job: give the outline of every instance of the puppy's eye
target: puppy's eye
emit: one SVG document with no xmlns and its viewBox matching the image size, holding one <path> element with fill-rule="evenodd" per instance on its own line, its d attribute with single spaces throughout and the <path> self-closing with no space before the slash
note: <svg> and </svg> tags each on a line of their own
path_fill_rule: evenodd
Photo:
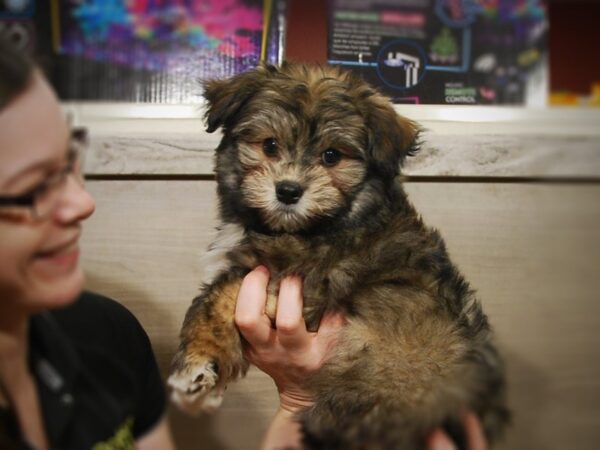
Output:
<svg viewBox="0 0 600 450">
<path fill-rule="evenodd" d="M 273 157 L 277 155 L 278 151 L 278 145 L 276 140 L 272 138 L 268 138 L 263 141 L 263 150 L 266 156 L 271 157 Z"/>
<path fill-rule="evenodd" d="M 326 150 L 322 153 L 321 158 L 322 161 L 325 166 L 330 166 L 330 167 L 335 165 L 341 160 L 342 156 L 341 152 L 337 150 L 331 148 Z"/>
</svg>

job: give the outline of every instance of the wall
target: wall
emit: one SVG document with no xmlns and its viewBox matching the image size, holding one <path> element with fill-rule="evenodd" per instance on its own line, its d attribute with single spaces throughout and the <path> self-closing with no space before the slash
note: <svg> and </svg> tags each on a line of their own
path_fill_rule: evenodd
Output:
<svg viewBox="0 0 600 450">
<path fill-rule="evenodd" d="M 514 422 L 501 449 L 596 449 L 600 434 L 600 277 L 596 276 L 600 261 L 600 116 L 594 111 L 555 110 L 531 111 L 507 108 L 447 107 L 399 107 L 397 111 L 420 122 L 427 130 L 422 151 L 408 162 L 404 172 L 406 190 L 427 223 L 441 230 L 453 258 L 476 290 L 495 330 L 501 352 L 507 360 L 510 404 L 514 412 Z M 86 161 L 88 187 L 98 201 L 97 212 L 86 225 L 83 242 L 84 263 L 89 287 L 118 299 L 134 311 L 148 331 L 164 375 L 177 344 L 177 335 L 184 313 L 197 292 L 201 268 L 199 261 L 212 236 L 216 199 L 212 168 L 212 152 L 220 136 L 204 134 L 196 107 L 146 107 L 66 105 L 91 130 L 92 146 Z M 179 449 L 244 450 L 256 448 L 277 405 L 276 390 L 268 377 L 252 369 L 247 378 L 229 388 L 222 408 L 213 416 L 190 418 L 172 409 L 170 415 Z"/>
</svg>

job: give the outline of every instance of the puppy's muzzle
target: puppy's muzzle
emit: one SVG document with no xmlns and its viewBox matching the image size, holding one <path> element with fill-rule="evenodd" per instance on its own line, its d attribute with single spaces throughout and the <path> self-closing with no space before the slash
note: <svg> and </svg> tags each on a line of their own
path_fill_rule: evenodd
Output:
<svg viewBox="0 0 600 450">
<path fill-rule="evenodd" d="M 290 181 L 284 181 L 276 183 L 276 193 L 277 199 L 281 202 L 289 205 L 297 203 L 303 195 L 303 188 L 298 183 Z"/>
</svg>

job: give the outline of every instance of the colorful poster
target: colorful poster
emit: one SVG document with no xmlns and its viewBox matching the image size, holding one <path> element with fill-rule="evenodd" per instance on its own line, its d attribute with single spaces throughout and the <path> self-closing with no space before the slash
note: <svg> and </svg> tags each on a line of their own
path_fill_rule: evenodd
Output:
<svg viewBox="0 0 600 450">
<path fill-rule="evenodd" d="M 539 93 L 535 92 L 546 76 L 547 36 L 548 25 L 546 10 L 542 0 L 330 0 L 329 17 L 328 63 L 348 68 L 359 73 L 369 82 L 379 87 L 397 103 L 428 104 L 526 104 Z"/>
<path fill-rule="evenodd" d="M 3 4 L 27 4 L 18 17 L 35 12 L 36 29 L 31 40 L 37 41 L 35 51 L 47 60 L 52 82 L 63 100 L 93 100 L 168 103 L 197 103 L 201 92 L 200 80 L 231 76 L 256 66 L 262 60 L 274 63 L 281 62 L 286 1 L 279 0 L 6 0 Z M 0 18 L 0 26 L 15 26 L 8 23 L 9 13 Z"/>
<path fill-rule="evenodd" d="M 18 48 L 22 49 L 27 52 L 32 52 L 36 46 L 36 35 L 34 15 L 35 11 L 35 0 L 0 0 L 0 35 L 9 39 Z"/>
</svg>

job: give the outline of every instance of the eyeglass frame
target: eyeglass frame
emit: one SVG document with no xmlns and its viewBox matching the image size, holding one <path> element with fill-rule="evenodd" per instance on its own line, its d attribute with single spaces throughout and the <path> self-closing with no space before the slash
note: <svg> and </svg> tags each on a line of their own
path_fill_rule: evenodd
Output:
<svg viewBox="0 0 600 450">
<path fill-rule="evenodd" d="M 32 218 L 36 220 L 42 219 L 52 212 L 52 208 L 48 214 L 40 215 L 36 208 L 36 203 L 39 197 L 44 194 L 63 185 L 69 175 L 81 175 L 81 181 L 83 185 L 83 173 L 78 173 L 82 169 L 82 154 L 84 149 L 88 143 L 88 136 L 87 129 L 82 127 L 72 128 L 69 143 L 69 148 L 67 154 L 67 162 L 65 166 L 55 173 L 28 191 L 22 194 L 13 196 L 8 196 L 0 195 L 0 209 L 4 207 L 16 207 L 28 208 L 31 212 Z"/>
</svg>

